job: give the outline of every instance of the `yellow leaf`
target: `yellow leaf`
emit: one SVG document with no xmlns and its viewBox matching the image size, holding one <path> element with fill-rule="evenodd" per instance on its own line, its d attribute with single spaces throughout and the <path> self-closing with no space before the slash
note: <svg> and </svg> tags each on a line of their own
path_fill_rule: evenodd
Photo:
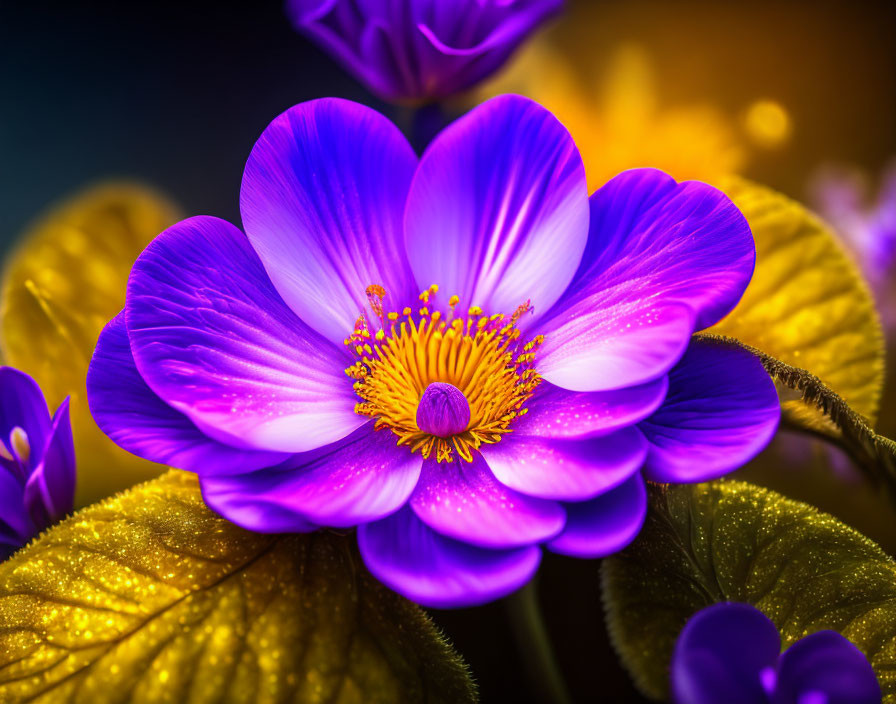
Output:
<svg viewBox="0 0 896 704">
<path fill-rule="evenodd" d="M 869 539 L 817 509 L 748 483 L 723 481 L 694 485 L 651 486 L 649 518 L 632 546 L 602 564 L 602 590 L 612 642 L 641 691 L 660 700 L 668 691 L 669 665 L 676 639 L 685 623 L 697 610 L 721 601 L 747 602 L 759 608 L 778 626 L 785 647 L 817 630 L 832 629 L 844 635 L 865 653 L 877 673 L 886 704 L 896 704 L 896 563 Z"/>
<path fill-rule="evenodd" d="M 736 338 L 787 364 L 809 371 L 842 397 L 850 407 L 873 423 L 876 418 L 884 374 L 883 335 L 870 293 L 857 268 L 828 227 L 799 204 L 772 190 L 739 178 L 731 177 L 720 185 L 747 217 L 756 243 L 757 263 L 753 278 L 743 298 L 735 310 L 709 332 Z M 785 400 L 782 405 L 798 423 L 806 424 L 809 420 L 800 400 Z"/>
<path fill-rule="evenodd" d="M 134 703 L 286 703 L 468 702 L 476 699 L 465 667 L 419 608 L 379 584 L 364 568 L 354 548 L 354 537 L 325 532 L 306 535 L 274 536 L 246 532 L 206 509 L 194 475 L 172 470 L 164 476 L 84 510 L 55 527 L 0 566 L 0 702 Z"/>
<path fill-rule="evenodd" d="M 140 185 L 112 183 L 90 189 L 53 209 L 22 237 L 20 245 L 7 262 L 2 288 L 2 352 L 5 363 L 29 373 L 40 384 L 53 410 L 67 396 L 72 395 L 71 414 L 78 464 L 77 505 L 83 505 L 160 473 L 164 468 L 137 458 L 115 446 L 96 426 L 88 410 L 85 387 L 87 367 L 101 328 L 123 307 L 127 278 L 134 260 L 151 239 L 179 218 L 175 206 L 156 193 Z"/>
</svg>

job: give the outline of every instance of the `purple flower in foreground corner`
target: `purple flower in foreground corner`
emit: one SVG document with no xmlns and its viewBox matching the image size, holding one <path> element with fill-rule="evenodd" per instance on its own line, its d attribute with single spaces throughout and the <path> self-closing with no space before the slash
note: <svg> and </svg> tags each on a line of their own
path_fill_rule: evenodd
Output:
<svg viewBox="0 0 896 704">
<path fill-rule="evenodd" d="M 295 27 L 330 53 L 348 71 L 380 97 L 392 101 L 438 100 L 467 89 L 497 70 L 523 40 L 563 6 L 563 0 L 287 0 L 286 9 Z"/>
<path fill-rule="evenodd" d="M 10 367 L 0 367 L 0 560 L 5 559 L 39 533 L 71 511 L 73 506 L 75 483 L 75 457 L 69 415 L 69 399 L 63 402 L 51 418 L 44 396 L 35 381 L 29 375 Z"/>
<path fill-rule="evenodd" d="M 880 704 L 882 695 L 875 673 L 862 652 L 840 634 L 829 630 L 819 631 L 797 641 L 782 654 L 780 637 L 776 627 L 761 611 L 746 603 L 717 603 L 698 612 L 688 621 L 677 641 L 671 665 L 672 690 L 675 704 L 852 704 Z"/>
<path fill-rule="evenodd" d="M 216 217 L 192 217 L 164 231 L 139 257 L 129 278 L 125 309 L 102 332 L 88 375 L 89 402 L 99 426 L 123 448 L 149 459 L 198 473 L 207 504 L 231 521 L 255 531 L 277 532 L 358 526 L 359 547 L 369 570 L 394 589 L 427 606 L 458 606 L 488 601 L 523 585 L 539 566 L 541 543 L 557 553 L 594 558 L 620 550 L 639 532 L 646 513 L 645 480 L 693 482 L 719 477 L 754 456 L 772 436 L 780 413 L 774 386 L 757 360 L 745 352 L 689 341 L 693 331 L 713 324 L 735 306 L 752 275 L 755 245 L 743 216 L 722 193 L 700 182 L 680 183 L 649 168 L 622 173 L 588 198 L 583 162 L 566 129 L 542 106 L 519 96 L 499 96 L 444 129 L 419 160 L 399 130 L 378 112 L 351 102 L 328 98 L 298 105 L 273 120 L 247 161 L 240 196 L 245 233 Z"/>
</svg>

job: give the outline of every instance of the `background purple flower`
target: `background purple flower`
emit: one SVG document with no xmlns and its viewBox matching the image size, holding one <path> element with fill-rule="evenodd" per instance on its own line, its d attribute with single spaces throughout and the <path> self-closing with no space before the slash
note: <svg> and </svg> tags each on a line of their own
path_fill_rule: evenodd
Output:
<svg viewBox="0 0 896 704">
<path fill-rule="evenodd" d="M 399 101 L 439 100 L 470 87 L 498 69 L 522 41 L 547 19 L 561 9 L 564 0 L 287 0 L 286 9 L 295 27 L 327 51 L 370 90 L 386 100 Z"/>
<path fill-rule="evenodd" d="M 69 416 L 69 399 L 65 399 L 52 418 L 41 390 L 30 376 L 10 367 L 0 367 L 0 559 L 4 559 L 31 540 L 36 535 L 72 510 L 75 485 L 75 456 Z"/>
<path fill-rule="evenodd" d="M 820 631 L 800 639 L 781 654 L 781 641 L 776 627 L 762 612 L 747 603 L 717 603 L 698 612 L 688 621 L 677 641 L 671 665 L 672 688 L 675 704 L 862 704 L 880 704 L 882 695 L 874 671 L 865 656 L 848 640 L 834 631 Z"/>
<path fill-rule="evenodd" d="M 192 217 L 163 232 L 139 257 L 130 276 L 125 309 L 103 330 L 87 377 L 90 406 L 99 426 L 123 448 L 155 461 L 198 472 L 206 501 L 214 510 L 250 530 L 276 532 L 357 526 L 361 554 L 375 576 L 421 604 L 449 607 L 480 603 L 517 589 L 538 569 L 542 545 L 562 554 L 597 558 L 623 548 L 639 531 L 646 512 L 645 480 L 699 482 L 728 473 L 759 451 L 775 431 L 780 411 L 774 386 L 757 360 L 747 353 L 689 339 L 695 330 L 712 325 L 735 306 L 753 273 L 754 247 L 747 223 L 725 195 L 703 183 L 680 183 L 650 168 L 623 173 L 588 198 L 583 165 L 569 134 L 549 112 L 526 98 L 505 95 L 483 104 L 444 130 L 419 160 L 396 126 L 371 109 L 342 100 L 324 99 L 298 105 L 275 119 L 257 142 L 246 165 L 240 197 L 245 233 L 215 217 Z"/>
<path fill-rule="evenodd" d="M 824 220 L 831 224 L 855 257 L 872 287 L 888 337 L 896 333 L 896 305 L 896 291 L 893 286 L 893 273 L 896 266 L 896 163 L 892 163 L 883 171 L 877 191 L 871 188 L 869 176 L 853 168 L 829 166 L 819 170 L 811 180 L 809 188 L 810 202 Z"/>
</svg>

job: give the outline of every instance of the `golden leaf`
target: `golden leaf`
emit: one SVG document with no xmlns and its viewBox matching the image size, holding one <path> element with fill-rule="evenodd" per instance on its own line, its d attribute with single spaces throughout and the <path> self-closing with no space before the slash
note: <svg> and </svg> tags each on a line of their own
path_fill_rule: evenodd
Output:
<svg viewBox="0 0 896 704">
<path fill-rule="evenodd" d="M 87 367 L 101 328 L 123 308 L 127 278 L 134 260 L 151 239 L 179 218 L 174 206 L 158 194 L 140 185 L 111 183 L 90 189 L 53 209 L 23 236 L 20 245 L 7 262 L 2 289 L 2 352 L 5 362 L 30 374 L 41 385 L 52 410 L 68 395 L 72 395 L 71 414 L 78 464 L 77 505 L 83 505 L 160 473 L 165 468 L 139 459 L 115 446 L 96 426 L 87 407 L 85 384 Z"/>
<path fill-rule="evenodd" d="M 831 629 L 841 633 L 863 651 L 875 669 L 884 694 L 884 704 L 896 704 L 896 563 L 870 540 L 826 514 L 762 488 L 741 482 L 726 481 L 695 485 L 652 486 L 648 517 L 643 530 L 631 546 L 602 564 L 602 590 L 612 642 L 641 691 L 656 699 L 666 697 L 669 665 L 675 641 L 689 617 L 702 608 L 721 601 L 747 602 L 756 606 L 777 624 L 785 647 L 816 630 Z"/>
<path fill-rule="evenodd" d="M 732 313 L 708 332 L 736 338 L 787 364 L 809 371 L 842 397 L 850 407 L 873 423 L 877 414 L 884 373 L 883 335 L 871 295 L 857 268 L 828 227 L 799 204 L 772 190 L 732 176 L 720 185 L 744 214 L 752 229 L 757 251 L 757 264 L 753 278 L 742 300 Z M 801 426 L 821 421 L 815 413 L 809 415 L 799 399 L 783 399 L 782 408 Z"/>
<path fill-rule="evenodd" d="M 206 509 L 194 475 L 174 471 L 82 511 L 55 527 L 0 566 L 0 702 L 68 702 L 72 704 L 250 702 L 289 703 L 468 702 L 476 699 L 465 667 L 419 608 L 381 585 L 363 568 L 351 537 L 322 532 L 305 535 L 275 536 L 246 532 Z"/>
</svg>

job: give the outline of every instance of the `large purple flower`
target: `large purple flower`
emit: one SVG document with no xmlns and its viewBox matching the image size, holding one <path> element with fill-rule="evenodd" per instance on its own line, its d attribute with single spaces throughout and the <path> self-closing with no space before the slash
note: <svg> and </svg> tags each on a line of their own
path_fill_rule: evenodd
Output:
<svg viewBox="0 0 896 704">
<path fill-rule="evenodd" d="M 852 704 L 880 704 L 882 695 L 875 673 L 862 652 L 840 634 L 828 630 L 816 632 L 799 640 L 781 654 L 781 641 L 776 626 L 763 614 L 748 603 L 717 603 L 696 613 L 682 631 L 676 644 L 671 667 L 672 688 L 675 704 Z"/>
<path fill-rule="evenodd" d="M 713 324 L 736 304 L 752 275 L 755 248 L 745 219 L 722 193 L 700 182 L 680 183 L 649 168 L 623 173 L 588 198 L 583 164 L 567 131 L 547 110 L 519 96 L 502 96 L 485 103 L 441 132 L 420 160 L 394 125 L 372 109 L 337 99 L 315 100 L 289 109 L 268 127 L 249 156 L 242 183 L 241 208 L 246 233 L 214 217 L 194 217 L 165 230 L 139 257 L 130 276 L 125 307 L 99 338 L 87 381 L 91 410 L 102 429 L 123 448 L 155 461 L 198 472 L 207 504 L 234 522 L 256 531 L 275 532 L 358 526 L 361 553 L 374 575 L 416 601 L 436 607 L 485 602 L 525 584 L 540 562 L 540 543 L 559 553 L 587 557 L 603 556 L 624 547 L 638 533 L 646 512 L 645 479 L 693 482 L 718 477 L 753 457 L 773 435 L 779 414 L 775 388 L 759 363 L 747 353 L 689 340 L 693 331 Z"/>
<path fill-rule="evenodd" d="M 522 41 L 547 19 L 561 9 L 564 0 L 287 0 L 287 12 L 298 29 L 326 50 L 373 92 L 385 99 L 395 101 L 413 101 L 441 99 L 470 87 L 498 69 Z"/>
<path fill-rule="evenodd" d="M 0 560 L 5 559 L 43 530 L 72 510 L 75 485 L 75 458 L 69 415 L 69 399 L 65 400 L 51 418 L 44 396 L 35 381 L 25 373 L 10 367 L 0 367 Z"/>
</svg>

